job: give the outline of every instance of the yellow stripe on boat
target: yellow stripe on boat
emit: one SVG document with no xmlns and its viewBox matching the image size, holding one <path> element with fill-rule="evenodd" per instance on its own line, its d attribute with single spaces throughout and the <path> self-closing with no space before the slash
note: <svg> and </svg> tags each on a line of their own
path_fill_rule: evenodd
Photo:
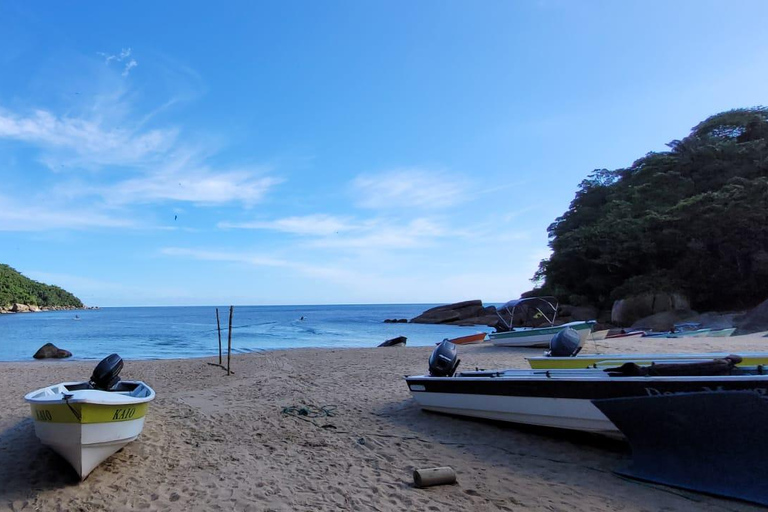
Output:
<svg viewBox="0 0 768 512">
<path fill-rule="evenodd" d="M 120 422 L 138 419 L 145 416 L 148 408 L 148 402 L 143 403 L 119 405 L 107 405 L 83 403 L 75 403 L 69 404 L 63 403 L 47 404 L 31 403 L 32 416 L 35 421 L 50 423 L 77 423 L 86 424 Z"/>
</svg>

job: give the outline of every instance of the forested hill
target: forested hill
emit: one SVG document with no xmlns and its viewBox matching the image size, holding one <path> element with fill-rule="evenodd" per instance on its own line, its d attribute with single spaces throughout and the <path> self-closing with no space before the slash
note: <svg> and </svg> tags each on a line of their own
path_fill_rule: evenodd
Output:
<svg viewBox="0 0 768 512">
<path fill-rule="evenodd" d="M 36 282 L 24 276 L 8 265 L 0 264 L 0 308 L 9 306 L 16 303 L 41 307 L 65 307 L 82 308 L 83 304 L 77 297 L 59 287 Z"/>
<path fill-rule="evenodd" d="M 574 304 L 587 303 L 598 306 L 609 306 L 612 300 L 648 291 L 678 291 L 687 294 L 694 308 L 722 310 L 752 305 L 768 298 L 768 108 L 758 107 L 732 110 L 712 116 L 693 128 L 688 137 L 668 143 L 669 151 L 648 153 L 628 168 L 595 170 L 582 182 L 568 210 L 548 228 L 552 256 L 542 262 L 534 279 L 542 284 L 542 289 Z"/>
</svg>

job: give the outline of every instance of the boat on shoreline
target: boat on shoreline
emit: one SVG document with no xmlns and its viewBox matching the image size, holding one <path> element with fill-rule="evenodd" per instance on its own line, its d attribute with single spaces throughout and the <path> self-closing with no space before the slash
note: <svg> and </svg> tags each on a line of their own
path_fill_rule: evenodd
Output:
<svg viewBox="0 0 768 512">
<path fill-rule="evenodd" d="M 488 335 L 489 339 L 495 346 L 512 347 L 547 347 L 552 337 L 562 331 L 569 328 L 576 330 L 583 342 L 591 331 L 595 321 L 575 321 L 559 325 L 555 325 L 556 318 L 559 305 L 554 297 L 543 296 L 545 297 L 532 297 L 512 300 L 503 305 L 497 312 L 501 322 L 501 329 Z M 543 318 L 548 325 L 543 327 L 514 327 L 516 315 L 522 309 L 531 309 L 535 311 L 534 317 Z M 509 320 L 505 319 L 505 315 L 509 315 Z"/>
<path fill-rule="evenodd" d="M 762 374 L 762 369 L 734 368 L 738 360 L 726 358 L 714 361 L 685 364 L 656 365 L 650 368 L 628 364 L 610 371 L 584 370 L 483 370 L 455 373 L 458 360 L 455 346 L 443 344 L 435 349 L 430 360 L 430 373 L 426 375 L 407 376 L 405 380 L 414 399 L 425 410 L 449 414 L 547 427 L 582 431 L 614 437 L 623 437 L 618 428 L 593 404 L 593 400 L 711 391 L 751 391 L 765 394 L 768 390 L 768 374 Z"/>
<path fill-rule="evenodd" d="M 102 462 L 137 437 L 142 432 L 149 403 L 155 398 L 155 391 L 142 381 L 120 381 L 118 375 L 123 365 L 122 359 L 115 353 L 99 362 L 89 382 L 64 382 L 39 389 L 26 394 L 25 399 L 30 405 L 35 432 L 41 443 L 48 446 L 68 461 L 82 481 Z"/>
<path fill-rule="evenodd" d="M 457 345 L 463 345 L 480 343 L 484 341 L 488 333 L 482 332 L 484 333 L 478 333 L 465 336 L 458 337 L 446 340 Z"/>
</svg>

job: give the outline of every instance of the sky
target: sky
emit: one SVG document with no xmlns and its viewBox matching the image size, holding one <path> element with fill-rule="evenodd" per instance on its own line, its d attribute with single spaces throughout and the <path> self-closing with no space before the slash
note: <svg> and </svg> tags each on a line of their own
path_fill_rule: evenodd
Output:
<svg viewBox="0 0 768 512">
<path fill-rule="evenodd" d="M 709 115 L 733 108 L 765 105 L 768 91 L 768 1 L 460 1 L 186 2 L 0 2 L 0 260 L 31 278 L 66 288 L 91 306 L 253 304 L 443 303 L 473 299 L 502 303 L 533 287 L 532 275 L 548 252 L 547 226 L 566 211 L 581 181 L 595 169 L 625 167 L 650 151 L 661 151 Z"/>
</svg>

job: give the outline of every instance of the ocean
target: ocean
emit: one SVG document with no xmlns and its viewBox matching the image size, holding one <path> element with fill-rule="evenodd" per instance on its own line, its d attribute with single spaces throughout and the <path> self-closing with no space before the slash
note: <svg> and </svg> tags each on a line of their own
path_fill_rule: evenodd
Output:
<svg viewBox="0 0 768 512">
<path fill-rule="evenodd" d="M 0 361 L 27 361 L 43 345 L 49 342 L 73 353 L 72 359 L 100 359 L 116 352 L 126 359 L 158 359 L 214 356 L 218 354 L 218 340 L 215 305 L 189 307 L 122 307 L 67 311 L 56 311 L 0 315 Z M 407 305 L 390 305 L 272 306 L 234 306 L 232 331 L 232 353 L 312 347 L 317 348 L 376 347 L 385 340 L 399 336 L 407 336 L 407 346 L 430 346 L 444 339 L 493 329 L 483 326 L 466 327 L 422 324 L 384 323 L 384 319 L 413 318 L 434 305 L 425 304 Z M 226 356 L 229 306 L 219 306 L 223 352 Z"/>
</svg>

